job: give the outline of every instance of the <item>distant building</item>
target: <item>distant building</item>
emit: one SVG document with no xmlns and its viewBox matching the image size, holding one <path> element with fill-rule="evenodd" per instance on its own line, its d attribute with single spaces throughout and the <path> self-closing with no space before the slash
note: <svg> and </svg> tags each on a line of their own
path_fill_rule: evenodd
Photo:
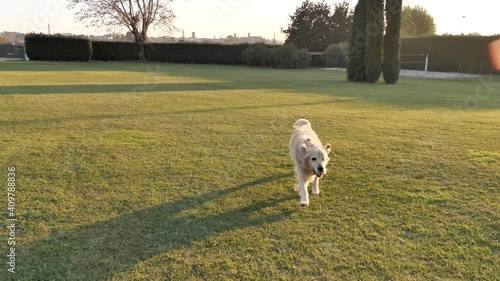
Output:
<svg viewBox="0 0 500 281">
<path fill-rule="evenodd" d="M 178 43 L 182 42 L 201 43 L 224 44 L 234 44 L 247 43 L 251 44 L 256 43 L 274 44 L 281 45 L 282 41 L 275 42 L 274 40 L 266 39 L 260 36 L 253 36 L 249 33 L 244 37 L 238 37 L 236 33 L 225 37 L 221 36 L 213 36 L 213 38 L 200 38 L 196 37 L 196 32 L 192 32 L 190 37 L 183 36 L 179 38 L 163 36 L 159 37 L 148 37 L 148 42 L 153 43 Z M 131 32 L 127 32 L 126 34 L 113 33 L 100 35 L 86 35 L 82 34 L 78 35 L 66 33 L 60 35 L 76 36 L 89 39 L 93 41 L 105 41 L 128 42 L 135 42 L 134 38 Z M 16 32 L 1 32 L 0 35 L 6 43 L 15 43 L 16 45 L 20 45 L 24 44 L 24 34 Z"/>
</svg>

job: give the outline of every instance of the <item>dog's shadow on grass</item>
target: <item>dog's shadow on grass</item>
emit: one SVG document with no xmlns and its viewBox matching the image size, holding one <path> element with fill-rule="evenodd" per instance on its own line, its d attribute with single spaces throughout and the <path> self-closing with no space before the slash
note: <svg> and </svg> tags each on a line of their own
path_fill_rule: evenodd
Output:
<svg viewBox="0 0 500 281">
<path fill-rule="evenodd" d="M 193 210 L 210 201 L 237 192 L 290 176 L 290 173 L 263 178 L 221 191 L 216 191 L 151 208 L 142 210 L 107 221 L 101 222 L 74 230 L 69 233 L 59 234 L 20 248 L 16 277 L 25 280 L 89 280 L 104 279 L 118 273 L 129 270 L 139 262 L 147 260 L 156 255 L 169 252 L 197 241 L 201 241 L 213 235 L 242 228 L 268 224 L 288 218 L 293 212 L 279 208 L 271 215 L 255 216 L 256 212 L 265 208 L 274 207 L 283 202 L 295 199 L 294 195 L 251 203 L 241 208 L 223 213 L 209 214 L 202 218 L 197 218 L 180 214 L 185 211 Z"/>
</svg>

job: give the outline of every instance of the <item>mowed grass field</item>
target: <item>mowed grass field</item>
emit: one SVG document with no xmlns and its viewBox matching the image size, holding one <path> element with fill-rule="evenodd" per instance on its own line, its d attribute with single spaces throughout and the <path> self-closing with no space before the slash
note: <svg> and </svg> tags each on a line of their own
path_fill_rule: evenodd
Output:
<svg viewBox="0 0 500 281">
<path fill-rule="evenodd" d="M 236 66 L 114 63 L 0 62 L 0 166 L 2 182 L 2 216 L 7 219 L 7 167 L 16 168 L 16 274 L 7 273 L 7 228 L 1 227 L 2 266 L 0 280 L 483 280 L 499 280 L 500 262 L 500 77 L 466 81 L 402 78 L 397 85 L 348 83 L 344 73 L 320 70 L 277 70 Z M 328 175 L 320 182 L 321 196 L 311 196 L 311 206 L 299 207 L 299 196 L 293 192 L 295 181 L 288 145 L 293 123 L 300 118 L 308 118 L 323 142 L 333 145 Z"/>
</svg>

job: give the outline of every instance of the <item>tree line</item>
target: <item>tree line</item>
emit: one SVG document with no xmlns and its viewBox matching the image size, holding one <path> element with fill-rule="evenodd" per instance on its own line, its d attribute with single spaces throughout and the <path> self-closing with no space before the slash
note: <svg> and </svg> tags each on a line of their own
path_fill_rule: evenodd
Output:
<svg viewBox="0 0 500 281">
<path fill-rule="evenodd" d="M 306 0 L 295 10 L 294 14 L 289 15 L 289 23 L 287 28 L 281 31 L 288 36 L 284 44 L 293 44 L 300 48 L 306 48 L 312 51 L 322 51 L 328 46 L 334 43 L 348 42 L 353 29 L 354 11 L 350 6 L 349 2 L 345 1 L 336 3 L 332 6 L 323 0 L 317 2 Z M 436 26 L 433 17 L 421 6 L 415 6 L 403 5 L 401 11 L 401 24 L 400 28 L 401 36 L 405 37 L 420 36 L 428 36 L 435 35 L 436 31 Z"/>
<path fill-rule="evenodd" d="M 290 23 L 286 29 L 281 31 L 287 35 L 286 44 L 293 44 L 299 49 L 307 48 L 311 51 L 323 51 L 331 44 L 349 41 L 347 72 L 347 78 L 351 81 L 357 81 L 376 82 L 383 71 L 386 83 L 394 83 L 398 80 L 400 39 L 401 35 L 433 35 L 436 29 L 432 17 L 421 7 L 412 8 L 408 6 L 402 7 L 402 0 L 359 0 L 354 10 L 350 9 L 349 4 L 346 0 L 333 6 L 328 5 L 324 0 L 316 2 L 306 0 L 296 10 L 294 14 L 290 16 Z M 68 7 L 74 10 L 77 19 L 86 22 L 92 26 L 113 28 L 114 27 L 126 27 L 140 48 L 140 59 L 146 60 L 144 45 L 148 42 L 148 31 L 151 26 L 169 31 L 173 29 L 173 22 L 175 15 L 171 7 L 173 0 L 116 1 L 112 0 L 95 1 L 75 0 L 70 0 Z"/>
<path fill-rule="evenodd" d="M 377 82 L 383 71 L 385 81 L 391 84 L 396 83 L 399 77 L 400 36 L 426 36 L 435 34 L 436 28 L 433 17 L 421 6 L 411 7 L 407 5 L 403 6 L 401 0 L 359 0 L 354 10 L 350 8 L 349 3 L 345 1 L 330 6 L 324 0 L 316 2 L 306 0 L 296 10 L 294 14 L 289 16 L 290 22 L 287 28 L 282 31 L 288 36 L 284 44 L 291 44 L 314 51 L 323 51 L 333 44 L 341 44 L 348 41 L 347 56 L 347 79 L 356 82 Z"/>
</svg>

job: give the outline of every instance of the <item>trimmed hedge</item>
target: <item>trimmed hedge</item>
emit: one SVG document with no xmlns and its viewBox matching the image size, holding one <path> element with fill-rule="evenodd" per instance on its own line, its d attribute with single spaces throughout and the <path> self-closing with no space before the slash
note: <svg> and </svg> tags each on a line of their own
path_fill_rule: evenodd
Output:
<svg viewBox="0 0 500 281">
<path fill-rule="evenodd" d="M 140 49 L 138 44 L 131 42 L 121 42 L 99 41 L 92 41 L 92 47 L 93 53 L 92 58 L 93 60 L 116 61 L 130 61 L 139 60 L 139 53 Z"/>
<path fill-rule="evenodd" d="M 51 35 L 30 33 L 25 36 L 25 43 L 26 53 L 30 60 L 39 60 L 72 61 L 89 61 L 92 57 L 92 45 L 90 40 L 88 39 L 75 36 L 70 36 L 55 34 L 57 35 Z"/>
<path fill-rule="evenodd" d="M 401 54 L 414 54 L 429 53 L 429 71 L 457 72 L 460 64 L 467 69 L 461 69 L 468 72 L 469 62 L 471 66 L 471 72 L 476 73 L 483 72 L 485 73 L 491 71 L 491 65 L 489 61 L 487 46 L 490 42 L 500 38 L 500 36 L 430 36 L 426 37 L 413 37 L 401 38 Z M 403 64 L 401 68 L 411 68 L 409 65 Z M 423 69 L 423 62 L 420 68 Z M 414 65 L 411 66 L 415 69 Z"/>
<path fill-rule="evenodd" d="M 473 73 L 489 73 L 491 69 L 486 45 L 500 37 L 496 36 L 438 36 L 401 38 L 401 54 L 416 54 L 429 53 L 429 71 L 456 72 L 461 65 L 461 71 L 469 72 L 469 64 Z M 124 42 L 92 42 L 88 39 L 75 36 L 35 34 L 31 33 L 25 36 L 26 55 L 32 60 L 85 61 L 94 60 L 117 61 L 128 61 L 139 60 L 139 47 L 136 43 Z M 180 63 L 242 64 L 246 63 L 242 54 L 249 47 L 258 45 L 241 44 L 235 45 L 186 43 L 154 43 L 145 45 L 146 58 L 150 61 Z M 347 64 L 348 79 L 352 81 L 365 81 L 366 77 L 364 61 L 365 44 L 363 36 L 366 25 L 366 9 L 365 0 L 360 0 L 356 6 L 355 15 L 359 22 L 354 28 L 349 46 L 349 60 Z M 262 50 L 282 48 L 274 46 L 260 44 L 260 54 L 253 54 L 255 61 L 247 64 L 252 65 L 279 67 L 291 67 L 284 57 L 279 50 L 264 53 Z M 299 62 L 294 67 L 310 64 L 310 56 L 305 56 L 305 51 L 299 51 Z M 402 64 L 402 68 L 408 68 L 415 69 L 415 65 Z M 419 65 L 419 69 L 423 69 L 423 62 Z"/>
<path fill-rule="evenodd" d="M 146 57 L 148 61 L 180 63 L 217 64 L 243 64 L 242 52 L 247 48 L 248 48 L 249 44 L 226 45 L 220 44 L 179 43 L 171 43 L 167 44 L 163 43 L 152 43 L 145 45 L 145 49 Z"/>
</svg>

